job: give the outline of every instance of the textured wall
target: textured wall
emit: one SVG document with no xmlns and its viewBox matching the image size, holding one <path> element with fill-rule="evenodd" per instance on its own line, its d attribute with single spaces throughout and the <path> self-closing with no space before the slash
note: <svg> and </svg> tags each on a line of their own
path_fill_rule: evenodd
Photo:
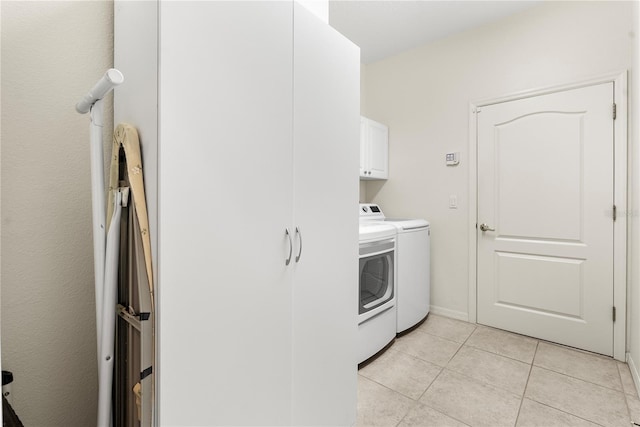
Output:
<svg viewBox="0 0 640 427">
<path fill-rule="evenodd" d="M 468 309 L 469 132 L 469 102 L 506 95 L 511 93 L 579 81 L 607 73 L 631 68 L 631 51 L 633 44 L 632 2 L 590 1 L 586 2 L 548 2 L 501 21 L 456 35 L 363 67 L 365 100 L 362 114 L 390 126 L 390 179 L 385 182 L 370 181 L 366 185 L 366 198 L 379 204 L 390 217 L 424 217 L 432 222 L 432 304 L 448 315 L 466 318 Z M 450 168 L 445 165 L 446 152 L 460 152 L 460 166 Z M 449 195 L 457 195 L 458 209 L 448 209 Z"/>
<path fill-rule="evenodd" d="M 2 368 L 13 371 L 15 376 L 13 387 L 14 407 L 26 426 L 87 426 L 95 424 L 97 382 L 96 364 L 88 129 L 89 117 L 75 112 L 74 105 L 113 62 L 113 4 L 109 2 L 19 2 L 1 1 L 2 74 L 1 79 L 1 149 L 2 220 L 1 259 Z M 105 125 L 105 141 L 110 142 L 112 120 L 108 119 Z M 106 108 L 107 117 L 112 117 L 111 97 Z"/>
</svg>

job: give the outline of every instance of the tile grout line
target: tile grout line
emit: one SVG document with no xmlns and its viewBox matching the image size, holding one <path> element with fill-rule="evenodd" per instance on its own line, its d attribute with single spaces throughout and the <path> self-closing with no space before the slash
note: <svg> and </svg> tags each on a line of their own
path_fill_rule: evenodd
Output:
<svg viewBox="0 0 640 427">
<path fill-rule="evenodd" d="M 475 350 L 523 363 L 528 363 L 515 358 L 469 344 L 468 342 L 471 338 L 479 329 L 479 325 L 467 322 L 465 322 L 469 325 L 474 327 L 462 342 L 458 341 L 430 332 L 424 330 L 418 329 L 421 333 L 447 341 L 458 345 L 457 349 L 443 366 L 421 358 L 401 350 L 396 350 L 416 359 L 424 361 L 439 368 L 439 372 L 418 398 L 414 400 L 415 403 L 412 409 L 406 412 L 397 425 L 398 426 L 402 423 L 411 411 L 422 405 L 446 416 L 451 416 L 442 412 L 425 402 L 420 401 L 426 393 L 441 376 L 446 368 L 449 371 L 478 382 L 509 393 L 514 394 L 510 391 L 476 379 L 454 370 L 449 370 L 448 367 L 453 359 L 458 355 L 463 346 L 468 346 Z M 574 351 L 579 351 L 584 354 L 590 354 L 592 352 L 582 351 L 569 347 L 543 340 L 535 339 L 536 343 L 533 357 L 529 363 L 529 367 L 528 374 L 523 393 L 520 397 L 520 403 L 515 421 L 516 425 L 520 416 L 526 393 L 532 372 L 534 366 L 540 369 L 580 381 L 607 390 L 621 394 L 625 400 L 625 405 L 630 420 L 631 418 L 631 411 L 629 406 L 628 393 L 625 391 L 620 367 L 616 365 L 619 382 L 622 390 L 615 389 L 607 386 L 552 369 L 537 365 L 535 361 L 537 353 L 540 349 L 540 342 L 547 344 Z M 531 398 L 532 402 L 558 411 L 579 419 L 591 422 L 598 425 L 597 423 L 563 410 L 548 405 Z M 385 388 L 405 396 L 405 395 L 383 385 Z M 413 399 L 406 395 L 408 399 Z M 463 422 L 453 417 L 451 418 Z M 520 334 L 513 334 L 520 336 Z"/>
<path fill-rule="evenodd" d="M 473 427 L 471 425 L 466 422 L 459 419 L 438 409 L 433 407 L 427 403 L 417 402 L 418 405 L 421 405 L 427 407 L 432 410 L 436 412 L 445 416 L 446 417 L 456 421 L 466 426 L 471 427 Z M 403 419 L 406 418 L 407 413 Z M 396 426 L 397 427 L 398 427 L 400 423 Z"/>
<path fill-rule="evenodd" d="M 473 334 L 478 331 L 478 324 L 467 323 L 474 327 L 462 342 L 455 341 L 417 328 L 416 331 L 457 344 L 458 347 L 452 356 L 449 358 L 444 367 L 440 367 L 440 371 L 430 384 L 416 400 L 416 404 L 426 406 L 434 410 L 460 422 L 465 423 L 442 412 L 425 402 L 421 402 L 420 400 L 438 379 L 454 358 L 467 343 Z M 540 340 L 535 340 L 536 346 L 534 352 L 534 356 L 530 363 L 504 355 L 473 346 L 469 344 L 469 348 L 489 354 L 504 358 L 529 365 L 529 370 L 526 383 L 521 396 L 511 391 L 495 385 L 484 382 L 454 370 L 449 371 L 490 387 L 497 390 L 501 390 L 510 394 L 516 396 L 520 399 L 520 403 L 514 425 L 519 416 L 526 389 L 532 369 L 533 364 L 533 360 L 537 351 Z M 395 350 L 403 353 L 421 360 L 422 359 L 413 355 L 400 350 Z M 409 413 L 409 410 L 396 426 L 399 426 Z M 425 361 L 436 366 L 433 362 Z"/>
<path fill-rule="evenodd" d="M 445 370 L 453 374 L 458 375 L 467 379 L 471 381 L 482 385 L 490 388 L 496 390 L 506 393 L 521 399 L 524 398 L 510 391 L 494 385 L 485 382 L 456 371 L 450 370 L 444 367 L 438 375 L 433 381 L 430 385 L 420 397 L 420 400 L 429 389 L 436 381 Z M 418 403 L 428 407 L 438 412 L 443 414 L 448 417 L 460 422 L 465 425 L 470 426 L 466 422 L 459 419 L 450 414 L 444 412 L 432 406 L 427 402 L 418 401 Z"/>
<path fill-rule="evenodd" d="M 501 333 L 526 339 L 532 340 L 536 342 L 536 351 L 538 346 L 541 341 L 540 339 L 508 331 L 490 327 L 483 325 L 478 325 L 474 331 L 475 333 L 479 328 L 478 326 Z M 465 344 L 475 349 L 481 350 L 485 352 L 498 355 L 506 358 L 524 363 L 530 364 L 534 361 L 529 362 L 518 359 L 514 357 L 479 347 L 473 344 L 467 344 L 465 340 Z M 534 356 L 535 358 L 535 351 Z"/>
<path fill-rule="evenodd" d="M 445 413 L 438 409 L 433 407 L 426 402 L 421 402 L 420 400 L 429 389 L 436 381 L 444 371 L 446 367 L 442 367 L 440 372 L 429 385 L 421 395 L 416 401 L 417 405 L 422 405 L 427 407 L 447 417 L 457 421 L 467 426 L 471 427 L 470 425 L 463 421 L 449 414 Z M 408 414 L 408 411 L 401 421 L 396 427 L 398 427 L 400 424 Z"/>
<path fill-rule="evenodd" d="M 357 374 L 376 384 L 390 391 L 403 397 L 411 400 L 415 402 L 419 401 L 417 400 L 412 398 L 399 391 L 393 389 L 386 385 L 381 383 L 374 379 L 361 374 Z"/>
<path fill-rule="evenodd" d="M 454 344 L 459 345 L 455 352 L 443 366 L 433 361 L 424 359 L 421 357 L 403 350 L 399 349 L 393 349 L 396 351 L 415 358 L 424 362 L 429 363 L 435 366 L 442 368 L 446 367 L 446 366 L 464 344 L 459 342 L 454 341 L 435 335 L 425 332 L 420 332 L 423 334 L 447 341 Z"/>
<path fill-rule="evenodd" d="M 471 323 L 467 321 L 464 321 L 455 319 L 447 318 L 448 320 L 452 320 L 459 323 L 473 327 L 473 328 L 466 338 L 463 340 L 466 341 L 469 337 L 469 336 L 473 334 L 473 332 L 477 329 L 478 325 L 477 323 Z M 419 331 L 432 335 L 455 342 L 460 342 L 453 340 L 453 339 L 434 334 L 425 330 L 428 319 L 424 323 L 424 324 L 414 330 Z M 454 328 L 456 327 L 455 325 Z"/>
<path fill-rule="evenodd" d="M 511 391 L 495 385 L 474 378 L 456 370 L 449 369 L 449 371 L 463 376 L 470 379 L 497 389 L 505 391 L 512 394 L 517 395 Z M 471 337 L 478 329 L 477 324 L 474 329 L 464 341 L 449 360 L 445 366 L 442 370 L 443 371 L 448 368 L 448 366 L 455 357 L 466 344 L 467 346 L 467 342 Z M 495 356 L 508 358 L 508 359 L 524 363 L 526 363 L 519 360 L 507 357 L 502 355 L 469 345 L 468 349 L 469 348 L 479 351 Z M 536 343 L 536 352 L 537 350 L 537 342 Z M 523 391 L 523 397 L 524 395 L 524 389 Z M 529 371 L 531 371 L 531 367 Z M 535 351 L 534 356 L 535 358 Z M 526 390 L 526 383 L 525 388 Z M 528 383 L 528 377 L 527 380 Z"/>
<path fill-rule="evenodd" d="M 631 420 L 631 425 L 635 425 L 631 412 L 631 410 L 623 382 L 622 375 L 621 371 L 620 373 L 620 368 L 618 364 L 616 364 L 616 369 L 618 372 L 618 374 L 623 392 L 625 404 L 629 418 L 630 422 Z"/>
<path fill-rule="evenodd" d="M 400 425 L 411 411 L 417 407 L 420 403 L 417 400 L 413 402 L 413 404 L 408 410 L 402 417 L 399 421 L 395 426 L 396 427 L 400 426 Z"/>
<path fill-rule="evenodd" d="M 620 390 L 609 387 L 592 381 L 587 379 L 577 377 L 564 372 L 558 371 L 552 368 L 544 366 L 534 364 L 535 367 L 542 369 L 577 380 L 593 385 L 603 388 L 607 390 L 611 391 L 625 395 L 624 389 Z"/>
<path fill-rule="evenodd" d="M 540 369 L 570 378 L 571 379 L 586 383 L 612 392 L 626 396 L 626 394 L 622 391 L 618 390 L 587 380 L 570 375 L 566 373 L 556 371 L 556 370 L 548 368 L 543 366 L 537 365 L 531 365 Z"/>
<path fill-rule="evenodd" d="M 473 324 L 474 328 L 469 334 L 465 340 L 461 343 L 454 341 L 426 332 L 422 331 L 423 333 L 450 341 L 460 345 L 459 346 L 454 353 L 449 359 L 444 366 L 442 366 L 439 373 L 420 396 L 417 400 L 419 401 L 424 395 L 431 386 L 440 376 L 455 356 L 466 343 L 471 336 L 477 329 L 477 324 Z M 428 362 L 434 364 L 433 362 Z M 472 325 L 471 323 L 468 324 Z M 440 365 L 435 365 L 438 366 Z M 431 408 L 434 409 L 436 408 Z"/>
<path fill-rule="evenodd" d="M 527 362 L 504 355 L 471 345 L 468 348 L 488 354 L 488 355 L 500 357 L 516 362 L 522 363 L 529 366 L 529 372 L 527 377 L 527 381 L 520 397 L 522 402 L 533 364 L 540 340 L 535 339 L 536 345 L 531 362 Z M 455 356 L 467 343 L 467 342 L 478 328 L 476 327 L 472 333 L 471 333 L 452 357 L 444 368 L 451 372 L 455 373 L 475 381 L 489 386 L 493 388 L 507 392 L 517 396 L 519 395 L 512 391 L 497 385 L 486 382 L 475 378 L 453 369 L 448 369 L 448 366 Z"/>
<path fill-rule="evenodd" d="M 473 333 L 476 328 L 474 328 L 474 331 L 472 331 L 469 335 L 462 343 L 459 341 L 455 341 L 455 340 L 437 335 L 436 334 L 421 330 L 422 329 L 418 328 L 413 331 L 412 331 L 407 335 L 409 335 L 414 332 L 419 332 L 419 333 L 428 335 L 457 344 L 464 344 Z"/>
<path fill-rule="evenodd" d="M 616 369 L 618 373 L 618 377 L 620 381 L 620 389 L 616 389 L 591 380 L 572 375 L 555 369 L 550 367 L 539 365 L 534 363 L 534 366 L 559 374 L 572 378 L 613 391 L 624 394 L 626 395 L 619 367 L 617 365 L 618 363 L 622 363 L 608 356 L 606 356 L 584 350 L 545 340 L 539 340 L 539 342 L 549 346 L 556 347 L 570 351 L 574 351 L 584 355 L 591 356 L 598 360 L 607 361 L 611 361 L 616 365 Z M 533 361 L 535 363 L 535 356 Z"/>
<path fill-rule="evenodd" d="M 443 373 L 447 366 L 455 356 L 466 343 L 471 336 L 477 329 L 477 324 L 473 324 L 474 328 L 469 334 L 465 340 L 461 343 L 459 347 L 454 354 L 449 360 L 444 367 L 441 367 L 440 371 L 437 375 L 417 400 L 418 404 L 421 404 L 428 407 L 433 410 L 459 422 L 465 425 L 469 425 L 467 423 L 441 411 L 433 407 L 425 402 L 421 402 L 420 400 Z M 404 415 L 406 416 L 408 413 Z"/>
<path fill-rule="evenodd" d="M 427 387 L 418 398 L 418 399 L 415 400 L 418 402 L 420 402 L 420 400 L 424 395 L 437 380 L 441 375 L 445 368 L 446 367 L 442 367 L 440 370 L 440 371 L 437 376 L 433 379 Z"/>
<path fill-rule="evenodd" d="M 407 396 L 402 393 L 376 381 L 376 380 L 372 379 L 360 374 L 358 374 L 370 381 L 394 393 L 399 395 L 412 401 L 412 404 L 407 411 L 396 425 L 396 427 L 401 423 L 408 414 L 419 402 L 408 396 Z"/>
<path fill-rule="evenodd" d="M 456 341 L 450 340 L 448 341 L 450 341 L 460 345 L 459 346 L 455 353 L 450 357 L 446 364 L 442 367 L 441 372 L 443 371 L 455 356 L 466 343 L 473 334 L 477 329 L 477 324 L 472 324 L 467 322 L 467 324 L 472 325 L 473 325 L 473 329 L 465 339 L 461 343 Z M 444 339 L 448 339 L 440 336 L 423 331 L 425 333 L 429 334 L 429 335 Z M 435 378 L 434 381 L 435 383 Z"/>
<path fill-rule="evenodd" d="M 477 331 L 478 327 L 478 325 L 477 324 L 473 324 L 474 328 L 464 341 L 463 341 L 461 346 L 464 346 L 473 334 Z"/>
<path fill-rule="evenodd" d="M 468 348 L 493 356 L 501 357 L 502 358 L 507 359 L 510 361 L 521 363 L 527 365 L 532 365 L 533 363 L 533 358 L 531 362 L 528 362 L 501 354 L 485 349 L 471 345 L 468 345 L 467 349 Z M 535 356 L 535 351 L 537 351 L 537 344 L 539 343 L 536 343 L 536 349 L 534 352 L 534 358 Z"/>
<path fill-rule="evenodd" d="M 446 368 L 443 368 L 443 371 L 446 370 L 450 373 L 463 377 L 468 380 L 488 387 L 495 390 L 507 393 L 518 398 L 522 398 L 524 395 L 524 391 L 522 396 L 504 388 L 484 381 L 454 370 Z M 526 385 L 525 388 L 526 390 Z"/>
<path fill-rule="evenodd" d="M 492 351 L 479 347 L 475 346 L 471 344 L 467 344 L 469 347 L 478 350 L 491 354 L 503 357 L 511 360 L 516 361 L 527 364 L 531 364 L 533 362 L 528 362 L 503 354 Z M 536 340 L 536 349 L 538 344 L 538 342 L 540 341 Z"/>
<path fill-rule="evenodd" d="M 403 396 L 409 399 L 413 400 L 417 402 L 431 385 L 432 385 L 442 372 L 444 369 L 444 367 L 429 361 L 423 359 L 412 354 L 390 348 L 386 351 L 392 350 L 398 353 L 400 353 L 422 363 L 430 365 L 440 370 L 434 378 L 428 385 L 426 388 L 416 399 L 390 387 L 365 374 L 364 374 L 359 371 L 357 374 L 377 384 Z M 374 363 L 378 361 L 374 361 Z"/>
<path fill-rule="evenodd" d="M 472 332 L 467 337 L 459 346 L 454 353 L 449 359 L 443 368 L 443 370 L 446 368 L 455 357 L 465 345 L 466 343 L 476 330 L 478 326 L 476 326 Z"/>
<path fill-rule="evenodd" d="M 474 328 L 469 334 L 463 342 L 461 343 L 456 342 L 457 344 L 461 344 L 459 346 L 453 354 L 442 368 L 441 373 L 448 366 L 453 359 L 465 345 L 470 338 L 477 329 L 477 324 L 474 324 Z M 435 378 L 434 381 L 435 383 Z"/>
<path fill-rule="evenodd" d="M 621 382 L 622 388 L 624 394 L 635 398 L 640 398 L 640 397 L 635 389 L 635 383 L 633 386 L 633 392 L 627 392 L 627 389 L 625 388 L 623 378 L 622 380 L 623 375 L 621 371 L 620 364 L 625 365 L 627 370 L 629 369 L 627 363 L 625 362 L 616 361 L 616 363 Z M 633 380 L 631 377 L 631 381 L 633 382 Z"/>
<path fill-rule="evenodd" d="M 626 407 L 628 412 L 630 412 L 629 409 L 625 393 L 607 387 L 574 377 L 573 376 L 554 371 L 550 369 L 536 365 L 535 366 L 536 368 L 562 376 L 574 380 L 581 382 L 603 389 L 607 391 L 616 393 L 622 395 Z M 597 425 L 602 425 L 597 422 L 559 408 L 550 405 L 544 402 L 541 402 L 530 396 L 529 399 L 537 403 L 570 415 L 578 418 L 586 420 Z M 630 413 L 629 414 L 629 418 L 631 421 Z"/>
<path fill-rule="evenodd" d="M 416 406 L 420 403 L 416 401 L 413 407 L 408 410 L 399 421 L 400 422 L 396 423 L 395 427 L 399 427 L 412 409 L 416 407 Z"/>
<path fill-rule="evenodd" d="M 533 364 L 535 360 L 535 357 L 537 353 L 540 341 L 539 340 L 536 344 L 536 348 L 535 349 L 533 358 L 529 367 L 529 371 L 523 392 L 515 421 L 514 426 L 516 426 L 520 415 L 523 403 L 525 398 L 526 392 L 530 378 L 532 370 L 534 365 Z"/>
<path fill-rule="evenodd" d="M 542 402 L 532 399 L 528 399 L 535 403 L 546 407 L 551 409 L 571 416 L 587 422 L 598 426 L 604 427 L 606 427 L 601 424 L 597 422 L 587 419 L 583 417 L 561 409 L 554 407 Z"/>
</svg>

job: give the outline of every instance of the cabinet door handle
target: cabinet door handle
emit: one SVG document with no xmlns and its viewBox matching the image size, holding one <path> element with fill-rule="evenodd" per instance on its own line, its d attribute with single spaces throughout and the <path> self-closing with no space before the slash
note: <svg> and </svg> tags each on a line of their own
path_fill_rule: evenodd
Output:
<svg viewBox="0 0 640 427">
<path fill-rule="evenodd" d="M 299 241 L 299 250 L 298 254 L 295 259 L 296 263 L 300 260 L 302 252 L 302 236 L 299 226 L 298 228 L 297 225 L 295 230 L 297 235 L 298 235 Z"/>
<path fill-rule="evenodd" d="M 285 261 L 285 265 L 289 265 L 291 260 L 292 256 L 293 247 L 291 234 L 288 228 L 286 228 L 285 231 L 286 236 L 288 237 L 289 245 L 289 252 L 288 257 Z"/>
</svg>

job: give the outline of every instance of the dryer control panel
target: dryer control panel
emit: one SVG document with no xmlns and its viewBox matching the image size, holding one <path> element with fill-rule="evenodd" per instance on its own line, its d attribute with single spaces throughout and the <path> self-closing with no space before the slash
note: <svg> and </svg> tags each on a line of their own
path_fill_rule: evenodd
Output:
<svg viewBox="0 0 640 427">
<path fill-rule="evenodd" d="M 359 214 L 361 220 L 368 219 L 372 220 L 374 219 L 378 220 L 386 218 L 385 217 L 380 208 L 377 204 L 365 203 L 367 204 L 360 204 L 360 210 Z"/>
</svg>

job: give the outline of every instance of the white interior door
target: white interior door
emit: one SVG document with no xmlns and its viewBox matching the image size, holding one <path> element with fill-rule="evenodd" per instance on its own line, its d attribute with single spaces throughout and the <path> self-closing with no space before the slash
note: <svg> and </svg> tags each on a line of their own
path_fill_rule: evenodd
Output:
<svg viewBox="0 0 640 427">
<path fill-rule="evenodd" d="M 613 355 L 613 241 L 614 159 L 613 83 L 606 83 L 481 107 L 478 114 L 478 210 L 477 319 L 480 323 L 608 355 Z M 482 223 L 490 229 L 481 231 Z"/>
</svg>

